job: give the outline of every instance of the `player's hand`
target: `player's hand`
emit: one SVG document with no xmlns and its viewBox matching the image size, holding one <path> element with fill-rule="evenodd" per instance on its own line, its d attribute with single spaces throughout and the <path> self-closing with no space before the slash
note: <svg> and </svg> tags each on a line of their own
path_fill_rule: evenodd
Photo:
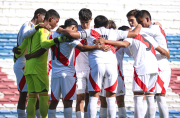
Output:
<svg viewBox="0 0 180 118">
<path fill-rule="evenodd" d="M 34 28 L 37 30 L 40 28 L 44 28 L 48 30 L 49 32 L 51 28 L 52 27 L 48 24 L 40 24 Z"/>
<path fill-rule="evenodd" d="M 54 42 L 56 43 L 61 42 L 71 42 L 72 41 L 71 38 L 64 35 L 57 37 L 54 38 Z"/>
<path fill-rule="evenodd" d="M 26 54 L 25 56 L 26 60 L 32 59 L 30 57 L 30 54 Z"/>
<path fill-rule="evenodd" d="M 22 53 L 18 50 L 21 50 L 17 47 L 15 47 L 11 50 L 16 54 L 20 54 Z"/>
<path fill-rule="evenodd" d="M 158 22 L 154 22 L 153 24 L 155 25 L 159 25 L 161 27 L 163 26 Z"/>
<path fill-rule="evenodd" d="M 110 50 L 110 46 L 108 45 L 97 45 L 100 47 L 98 48 L 104 51 L 109 51 Z"/>
<path fill-rule="evenodd" d="M 64 29 L 62 27 L 58 27 L 58 30 L 57 28 L 56 32 L 61 33 L 61 31 Z"/>
<path fill-rule="evenodd" d="M 101 37 L 99 37 L 99 38 L 94 40 L 93 43 L 96 44 L 101 45 L 105 44 L 105 39 Z"/>
</svg>

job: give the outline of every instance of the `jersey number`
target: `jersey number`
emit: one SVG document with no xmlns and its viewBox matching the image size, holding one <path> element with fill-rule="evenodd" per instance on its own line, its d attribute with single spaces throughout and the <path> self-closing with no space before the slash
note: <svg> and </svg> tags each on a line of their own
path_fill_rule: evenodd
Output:
<svg viewBox="0 0 180 118">
<path fill-rule="evenodd" d="M 149 46 L 148 47 L 147 49 L 146 47 L 146 51 L 150 51 L 152 46 L 151 47 L 151 43 L 142 36 L 143 40 L 143 41 L 147 42 Z"/>
</svg>

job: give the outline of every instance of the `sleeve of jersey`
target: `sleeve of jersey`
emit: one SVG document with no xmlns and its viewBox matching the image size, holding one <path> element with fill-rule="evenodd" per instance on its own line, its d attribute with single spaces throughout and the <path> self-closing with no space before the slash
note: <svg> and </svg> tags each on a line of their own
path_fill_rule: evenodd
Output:
<svg viewBox="0 0 180 118">
<path fill-rule="evenodd" d="M 28 45 L 28 38 L 26 39 L 24 39 L 21 45 L 17 47 L 20 49 L 21 54 L 15 54 L 16 59 L 17 58 L 21 56 L 27 47 Z"/>
<path fill-rule="evenodd" d="M 118 30 L 114 30 L 117 32 L 117 40 L 123 39 L 127 38 L 128 34 L 129 31 Z"/>
<path fill-rule="evenodd" d="M 159 46 L 157 42 L 154 40 L 147 40 L 150 41 L 150 42 L 153 46 L 155 49 Z"/>
<path fill-rule="evenodd" d="M 89 29 L 85 29 L 87 30 L 78 31 L 80 35 L 80 39 L 85 39 L 89 37 L 91 32 L 91 30 Z"/>
<path fill-rule="evenodd" d="M 133 38 L 127 38 L 123 40 L 126 41 L 130 43 L 130 47 L 132 44 Z"/>
<path fill-rule="evenodd" d="M 79 40 L 75 40 L 72 42 L 71 43 L 74 48 L 79 44 L 81 44 L 80 40 L 81 40 L 80 38 Z"/>
<path fill-rule="evenodd" d="M 49 32 L 49 31 L 43 28 L 41 28 L 39 29 L 40 35 L 40 43 L 42 48 L 48 48 L 52 46 L 53 45 L 55 45 L 54 40 L 50 40 L 52 39 L 48 40 L 48 38 L 50 33 Z"/>
<path fill-rule="evenodd" d="M 31 29 L 31 25 L 30 27 L 27 23 L 24 27 L 22 34 L 24 35 L 22 37 L 23 39 L 31 37 L 36 31 L 35 27 Z"/>
</svg>

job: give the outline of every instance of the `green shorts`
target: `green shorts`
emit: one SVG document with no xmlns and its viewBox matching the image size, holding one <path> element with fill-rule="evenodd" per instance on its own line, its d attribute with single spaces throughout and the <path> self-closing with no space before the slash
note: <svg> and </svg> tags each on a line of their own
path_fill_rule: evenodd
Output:
<svg viewBox="0 0 180 118">
<path fill-rule="evenodd" d="M 37 92 L 35 93 L 41 92 L 46 89 L 48 92 L 49 88 L 49 84 L 48 73 L 47 75 L 45 74 L 27 74 L 29 75 L 25 75 L 27 85 L 28 89 L 28 93 Z"/>
</svg>

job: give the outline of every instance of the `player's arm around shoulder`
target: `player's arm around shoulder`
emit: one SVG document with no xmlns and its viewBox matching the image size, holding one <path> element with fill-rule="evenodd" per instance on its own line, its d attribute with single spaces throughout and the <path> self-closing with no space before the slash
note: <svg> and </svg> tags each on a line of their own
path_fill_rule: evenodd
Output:
<svg viewBox="0 0 180 118">
<path fill-rule="evenodd" d="M 28 38 L 26 39 L 24 39 L 22 43 L 22 44 L 17 47 L 14 47 L 13 50 L 14 53 L 16 58 L 20 57 L 23 53 L 27 47 L 28 45 Z"/>
</svg>

